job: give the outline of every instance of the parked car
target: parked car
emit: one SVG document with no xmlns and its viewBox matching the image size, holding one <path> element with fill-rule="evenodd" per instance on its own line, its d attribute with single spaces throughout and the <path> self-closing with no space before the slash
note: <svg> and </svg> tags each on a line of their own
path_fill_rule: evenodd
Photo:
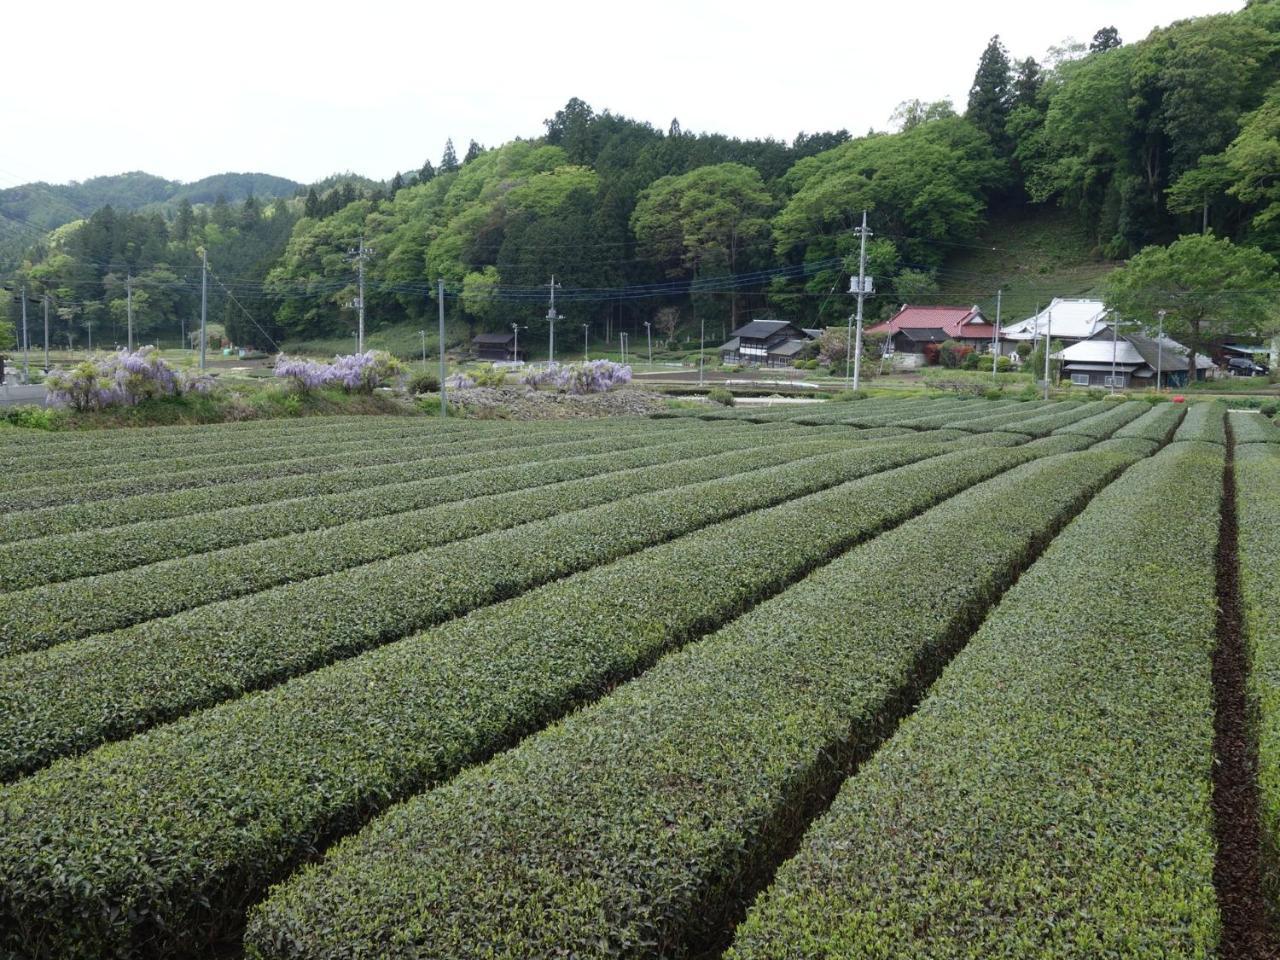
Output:
<svg viewBox="0 0 1280 960">
<path fill-rule="evenodd" d="M 1269 372 L 1269 368 L 1265 365 L 1244 357 L 1232 357 L 1227 362 L 1227 372 L 1232 375 L 1249 377 L 1258 376 L 1266 376 Z"/>
</svg>

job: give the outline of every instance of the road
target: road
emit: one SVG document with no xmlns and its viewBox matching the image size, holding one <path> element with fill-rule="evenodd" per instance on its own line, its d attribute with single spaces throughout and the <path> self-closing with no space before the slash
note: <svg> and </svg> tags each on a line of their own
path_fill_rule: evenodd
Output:
<svg viewBox="0 0 1280 960">
<path fill-rule="evenodd" d="M 0 407 L 24 405 L 44 405 L 46 390 L 43 384 L 25 385 L 5 383 L 7 384 L 0 386 Z"/>
</svg>

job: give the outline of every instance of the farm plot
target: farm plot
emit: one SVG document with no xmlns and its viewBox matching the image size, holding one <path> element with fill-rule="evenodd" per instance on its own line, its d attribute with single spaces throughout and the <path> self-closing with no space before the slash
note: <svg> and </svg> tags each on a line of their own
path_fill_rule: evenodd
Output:
<svg viewBox="0 0 1280 960">
<path fill-rule="evenodd" d="M 1215 529 L 1232 435 L 1219 405 L 862 400 L 765 414 L 537 425 L 384 418 L 41 437 L 0 433 L 0 501 L 0 695 L 0 954 L 34 958 L 699 956 L 733 947 L 745 956 L 961 956 L 948 941 L 1066 956 L 1158 949 L 1169 955 L 1209 956 L 1216 946 L 1212 815 L 1205 801 L 1214 705 L 1205 652 L 1213 650 Z M 1278 447 L 1251 434 L 1235 460 L 1241 512 Z M 1244 593 L 1272 590 L 1274 547 L 1241 536 Z M 997 820 L 1017 826 L 1023 871 L 1008 872 Z M 884 797 L 911 828 L 900 836 L 875 820 Z M 1149 530 L 1171 499 L 1183 506 L 1175 532 Z M 1117 864 L 1150 864 L 1126 882 Z M 988 912 L 965 912 L 984 889 Z"/>
</svg>

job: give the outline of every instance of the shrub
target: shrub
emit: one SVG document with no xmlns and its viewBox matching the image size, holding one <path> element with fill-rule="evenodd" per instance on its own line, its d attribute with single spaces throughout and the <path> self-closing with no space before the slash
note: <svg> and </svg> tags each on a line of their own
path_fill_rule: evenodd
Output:
<svg viewBox="0 0 1280 960">
<path fill-rule="evenodd" d="M 4 423 L 14 427 L 47 431 L 59 430 L 61 423 L 56 410 L 25 405 L 6 409 L 0 415 Z"/>
<path fill-rule="evenodd" d="M 401 362 L 385 351 L 368 351 L 364 353 L 337 356 L 328 364 L 279 354 L 273 371 L 275 376 L 289 381 L 297 390 L 305 392 L 324 386 L 338 386 L 350 393 L 369 393 L 403 371 Z"/>
<path fill-rule="evenodd" d="M 713 387 L 708 391 L 707 398 L 710 401 L 727 407 L 736 406 L 736 401 L 734 395 L 727 388 L 721 387 Z"/>
<path fill-rule="evenodd" d="M 438 393 L 440 386 L 439 375 L 430 371 L 420 370 L 413 373 L 408 379 L 407 388 L 411 395 L 421 395 Z"/>
<path fill-rule="evenodd" d="M 1259 408 L 1259 411 L 1263 417 L 1270 418 L 1274 418 L 1280 410 L 1280 403 L 1274 400 L 1270 400 L 1262 403 Z"/>
<path fill-rule="evenodd" d="M 522 377 L 522 383 L 536 388 L 550 386 L 559 392 L 575 395 L 583 395 L 606 392 L 631 381 L 632 373 L 631 367 L 603 359 L 576 364 L 551 364 L 526 372 Z"/>
<path fill-rule="evenodd" d="M 506 385 L 506 369 L 491 364 L 473 369 L 469 374 L 475 386 L 481 387 L 498 388 Z"/>
<path fill-rule="evenodd" d="M 1001 355 L 996 360 L 996 369 L 997 373 L 1008 373 L 1013 371 L 1014 367 L 1013 361 L 1009 356 Z"/>
<path fill-rule="evenodd" d="M 977 370 L 981 368 L 985 356 L 967 347 L 967 351 L 964 355 L 959 365 L 962 369 L 969 370 Z"/>
<path fill-rule="evenodd" d="M 94 359 L 85 360 L 68 370 L 54 369 L 46 380 L 49 402 L 83 412 L 135 405 L 144 400 L 182 395 L 189 392 L 202 393 L 212 389 L 212 380 L 202 376 L 192 377 L 184 371 L 176 370 L 161 358 L 156 348 L 148 346 L 131 352 L 126 349 Z"/>
</svg>

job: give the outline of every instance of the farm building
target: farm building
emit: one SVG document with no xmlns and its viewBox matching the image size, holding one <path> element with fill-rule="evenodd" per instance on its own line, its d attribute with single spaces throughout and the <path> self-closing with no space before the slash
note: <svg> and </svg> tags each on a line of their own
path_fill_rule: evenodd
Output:
<svg viewBox="0 0 1280 960">
<path fill-rule="evenodd" d="M 1048 332 L 1052 339 L 1067 344 L 1073 344 L 1090 339 L 1107 327 L 1105 304 L 1099 300 L 1054 298 L 1048 307 L 1028 319 L 1002 329 L 1000 339 L 1013 342 L 1022 341 L 1033 341 L 1043 336 Z"/>
<path fill-rule="evenodd" d="M 924 306 L 903 305 L 897 314 L 889 320 L 870 327 L 867 333 L 887 335 L 886 355 L 893 355 L 907 365 L 922 365 L 926 344 L 940 344 L 949 340 L 983 351 L 990 348 L 995 332 L 978 307 Z"/>
<path fill-rule="evenodd" d="M 790 366 L 807 344 L 819 337 L 820 331 L 801 328 L 787 321 L 769 320 L 754 320 L 732 331 L 731 339 L 720 347 L 722 362 L 726 364 L 752 364 L 773 367 Z"/>
<path fill-rule="evenodd" d="M 1189 365 L 1188 348 L 1167 337 L 1160 341 L 1135 334 L 1119 334 L 1113 339 L 1113 329 L 1108 325 L 1090 338 L 1071 345 L 1053 356 L 1063 362 L 1062 373 L 1078 386 L 1155 387 L 1158 370 L 1163 387 L 1178 387 L 1187 385 Z M 1197 379 L 1204 380 L 1215 365 L 1208 356 L 1199 353 L 1196 358 Z"/>
<path fill-rule="evenodd" d="M 473 352 L 478 359 L 499 362 L 522 362 L 525 358 L 525 350 L 517 350 L 515 333 L 481 333 L 472 339 Z"/>
</svg>

